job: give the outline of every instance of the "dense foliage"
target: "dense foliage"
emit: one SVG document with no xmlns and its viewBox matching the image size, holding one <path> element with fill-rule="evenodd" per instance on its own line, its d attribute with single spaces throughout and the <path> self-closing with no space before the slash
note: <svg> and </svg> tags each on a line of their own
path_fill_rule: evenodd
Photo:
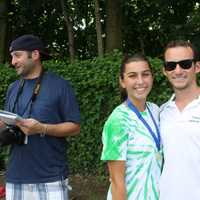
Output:
<svg viewBox="0 0 200 200">
<path fill-rule="evenodd" d="M 200 39 L 199 35 L 200 31 L 200 2 L 196 0 L 167 1 L 161 0 L 129 0 L 125 1 L 119 0 L 97 0 L 99 3 L 99 11 L 101 30 L 100 34 L 102 38 L 104 46 L 108 46 L 108 41 L 115 37 L 119 37 L 115 42 L 122 41 L 122 51 L 142 51 L 153 57 L 159 57 L 162 53 L 163 47 L 171 40 L 180 38 L 190 40 L 200 47 Z M 95 5 L 94 0 L 80 1 L 82 0 L 37 0 L 33 1 L 29 0 L 0 0 L 0 58 L 7 55 L 10 41 L 20 35 L 28 33 L 32 33 L 40 36 L 53 54 L 59 58 L 69 57 L 69 28 L 65 22 L 65 17 L 62 11 L 61 2 L 65 3 L 65 11 L 71 20 L 73 32 L 73 36 L 75 41 L 74 47 L 77 59 L 85 59 L 92 58 L 97 55 L 97 42 L 95 14 Z M 109 26 L 107 19 L 110 13 L 112 13 L 116 6 L 118 1 L 120 6 L 117 22 L 122 18 L 122 24 L 114 23 L 116 20 L 114 14 L 110 20 L 112 26 Z M 114 30 L 120 30 L 123 32 L 116 35 L 116 31 L 113 31 L 113 25 L 116 26 Z M 112 3 L 108 5 L 116 5 L 114 6 L 107 6 L 108 2 Z M 108 35 L 112 36 L 107 40 Z M 111 27 L 111 31 L 107 30 Z"/>
<path fill-rule="evenodd" d="M 69 64 L 64 61 L 53 60 L 45 63 L 44 62 L 45 68 L 55 72 L 70 81 L 76 93 L 80 105 L 81 115 L 81 132 L 79 136 L 68 138 L 68 154 L 72 173 L 77 173 L 84 174 L 88 173 L 97 174 L 101 174 L 105 173 L 104 163 L 100 161 L 100 155 L 102 147 L 101 140 L 101 134 L 103 125 L 106 119 L 116 105 L 120 104 L 120 97 L 118 79 L 118 75 L 121 57 L 122 57 L 121 53 L 116 52 L 112 55 L 109 55 L 104 58 L 95 58 L 90 60 L 78 61 L 73 64 Z M 149 98 L 149 100 L 153 101 L 160 105 L 171 95 L 171 91 L 165 78 L 162 74 L 162 64 L 161 60 L 155 58 L 151 59 L 152 67 L 155 75 L 154 88 Z M 5 66 L 1 66 L 0 71 L 1 75 L 0 80 L 1 87 L 0 88 L 0 96 L 1 94 L 0 104 L 2 105 L 4 100 L 6 89 L 11 80 L 14 80 L 16 76 L 14 70 L 9 69 Z"/>
</svg>

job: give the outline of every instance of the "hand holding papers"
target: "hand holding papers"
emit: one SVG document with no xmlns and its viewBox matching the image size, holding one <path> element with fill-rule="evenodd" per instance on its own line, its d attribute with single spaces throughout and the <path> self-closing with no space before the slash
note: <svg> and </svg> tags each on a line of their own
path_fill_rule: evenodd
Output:
<svg viewBox="0 0 200 200">
<path fill-rule="evenodd" d="M 5 124 L 10 125 L 15 125 L 17 119 L 18 120 L 24 119 L 22 117 L 14 113 L 2 110 L 0 110 L 0 120 L 4 122 Z"/>
</svg>

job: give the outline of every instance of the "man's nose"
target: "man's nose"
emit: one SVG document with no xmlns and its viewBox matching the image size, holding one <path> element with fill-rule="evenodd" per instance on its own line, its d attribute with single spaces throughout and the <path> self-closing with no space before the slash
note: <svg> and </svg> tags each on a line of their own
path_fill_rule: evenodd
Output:
<svg viewBox="0 0 200 200">
<path fill-rule="evenodd" d="M 11 64 L 14 66 L 16 64 L 16 60 L 15 57 L 12 57 Z"/>
<path fill-rule="evenodd" d="M 174 70 L 177 74 L 182 73 L 182 69 L 180 65 L 177 63 L 176 66 L 175 70 Z"/>
</svg>

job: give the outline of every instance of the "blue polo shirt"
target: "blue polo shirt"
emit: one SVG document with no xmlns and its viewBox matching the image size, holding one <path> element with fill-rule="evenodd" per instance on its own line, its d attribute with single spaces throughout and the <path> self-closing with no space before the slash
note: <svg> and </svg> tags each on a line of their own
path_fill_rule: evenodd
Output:
<svg viewBox="0 0 200 200">
<path fill-rule="evenodd" d="M 6 181 L 13 183 L 41 183 L 57 181 L 66 178 L 68 175 L 68 165 L 66 155 L 66 139 L 63 137 L 55 137 L 46 135 L 44 138 L 39 134 L 34 135 L 28 136 L 28 143 L 24 145 L 13 145 L 11 148 L 11 152 L 6 175 Z M 39 93 L 33 105 L 30 114 L 30 101 L 37 79 L 27 79 L 24 84 L 22 92 L 15 107 L 16 113 L 25 118 L 33 118 L 41 122 L 51 124 L 56 124 L 66 122 L 80 123 L 80 115 L 78 105 L 72 88 L 69 83 L 69 82 L 50 72 L 45 72 L 43 76 Z M 9 88 L 7 94 L 5 108 L 8 111 L 12 111 L 20 83 L 17 79 Z"/>
</svg>

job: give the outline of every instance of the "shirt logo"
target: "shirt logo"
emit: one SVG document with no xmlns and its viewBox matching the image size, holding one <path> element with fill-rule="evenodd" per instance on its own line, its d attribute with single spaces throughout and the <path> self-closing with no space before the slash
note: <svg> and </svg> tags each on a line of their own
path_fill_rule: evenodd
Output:
<svg viewBox="0 0 200 200">
<path fill-rule="evenodd" d="M 191 119 L 189 119 L 189 122 L 200 123 L 200 117 L 198 116 L 191 116 Z"/>
</svg>

